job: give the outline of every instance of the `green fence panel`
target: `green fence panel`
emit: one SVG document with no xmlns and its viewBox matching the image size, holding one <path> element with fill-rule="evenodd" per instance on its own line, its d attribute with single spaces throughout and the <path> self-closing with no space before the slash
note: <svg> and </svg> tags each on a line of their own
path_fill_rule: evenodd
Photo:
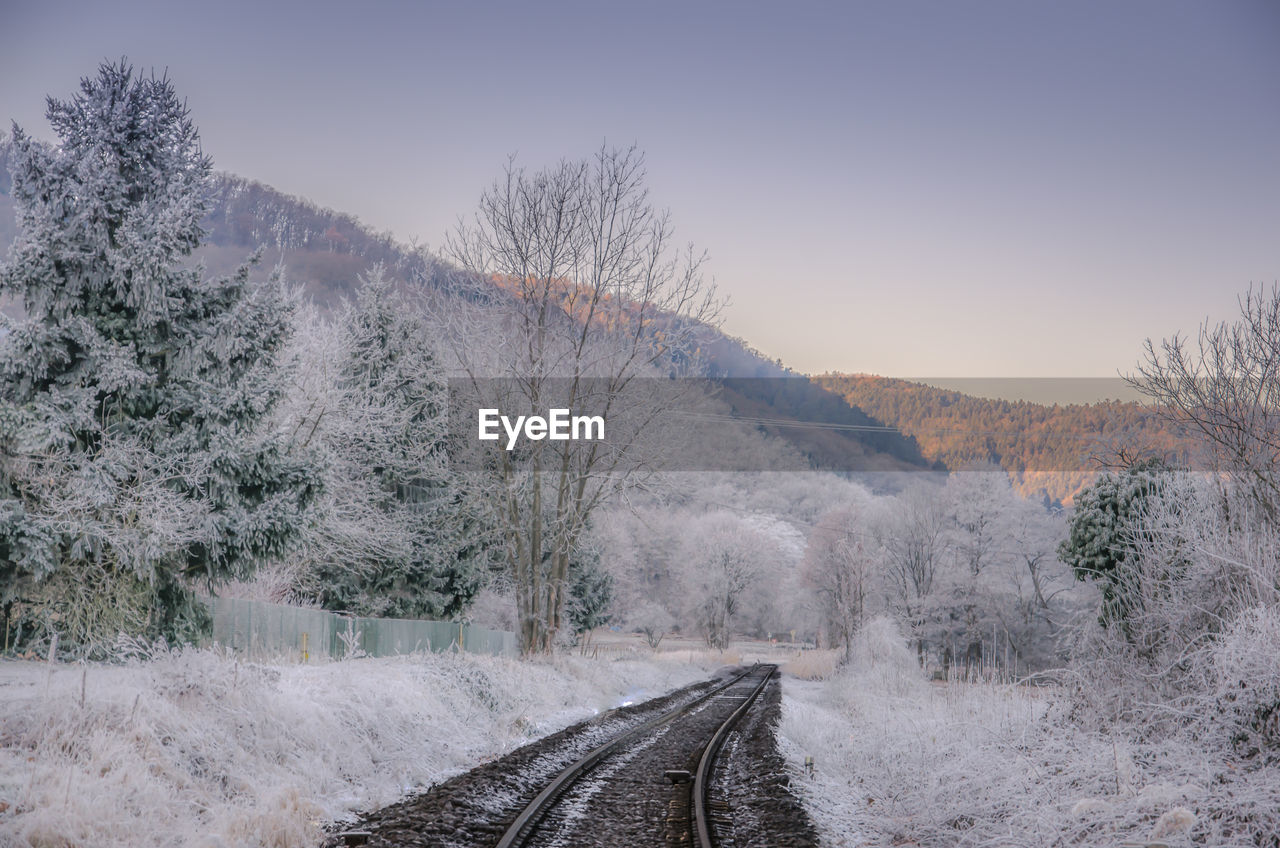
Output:
<svg viewBox="0 0 1280 848">
<path fill-rule="evenodd" d="M 304 651 L 310 656 L 330 656 L 336 616 L 324 610 L 286 606 L 242 599 L 205 599 L 210 607 L 213 620 L 213 641 L 252 657 L 285 655 L 301 657 Z"/>
<path fill-rule="evenodd" d="M 516 643 L 515 634 L 507 631 L 496 631 L 468 625 L 465 629 L 465 649 L 475 653 L 498 655 L 514 655 L 518 652 Z"/>
<path fill-rule="evenodd" d="M 454 623 L 423 620 L 372 618 L 354 618 L 354 627 L 360 634 L 360 646 L 369 656 L 387 656 L 418 651 L 441 651 L 457 647 L 461 637 L 464 641 L 465 625 Z"/>
<path fill-rule="evenodd" d="M 482 654 L 515 656 L 518 652 L 515 634 L 457 623 L 423 620 L 350 617 L 319 609 L 298 607 L 234 598 L 205 598 L 213 617 L 212 641 L 253 658 L 285 656 L 310 659 L 319 657 L 344 658 L 357 649 L 369 656 L 380 657 L 424 651 L 462 650 Z"/>
</svg>

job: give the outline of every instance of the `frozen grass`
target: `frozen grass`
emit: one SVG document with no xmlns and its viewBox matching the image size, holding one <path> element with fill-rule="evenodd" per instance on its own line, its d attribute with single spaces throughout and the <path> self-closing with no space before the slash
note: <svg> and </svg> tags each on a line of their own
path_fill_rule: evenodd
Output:
<svg viewBox="0 0 1280 848">
<path fill-rule="evenodd" d="M 783 674 L 802 680 L 823 680 L 831 677 L 835 672 L 842 655 L 841 650 L 807 650 L 795 652 L 793 656 L 781 663 L 781 670 Z"/>
<path fill-rule="evenodd" d="M 797 774 L 802 776 L 805 755 L 815 756 L 816 775 L 794 781 L 829 846 L 893 845 L 950 846 L 1079 846 L 1161 843 L 1169 845 L 1273 846 L 1280 829 L 1280 765 L 1236 760 L 1225 746 L 1194 734 L 1138 744 L 1139 729 L 1115 725 L 1108 733 L 1076 724 L 1058 690 L 982 683 L 928 684 L 918 675 L 913 658 L 890 626 L 878 624 L 863 635 L 853 664 L 825 683 L 787 680 L 779 742 Z"/>
<path fill-rule="evenodd" d="M 708 665 L 660 656 L 646 661 L 595 661 L 570 656 L 537 663 L 450 653 L 305 665 L 248 665 L 214 651 L 180 650 L 123 665 L 54 665 L 17 661 L 0 661 L 0 846 L 195 846 L 217 848 L 312 846 L 317 843 L 323 822 L 387 803 L 604 709 L 658 695 L 707 675 Z"/>
<path fill-rule="evenodd" d="M 732 650 L 694 649 L 682 650 L 676 650 L 651 653 L 652 658 L 666 663 L 685 664 L 715 668 L 723 666 L 739 665 L 744 662 L 743 652 Z"/>
</svg>

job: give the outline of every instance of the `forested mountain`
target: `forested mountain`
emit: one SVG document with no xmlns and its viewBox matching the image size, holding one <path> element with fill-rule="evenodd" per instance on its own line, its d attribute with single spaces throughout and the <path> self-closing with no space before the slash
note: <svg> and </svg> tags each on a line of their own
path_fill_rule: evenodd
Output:
<svg viewBox="0 0 1280 848">
<path fill-rule="evenodd" d="M 425 250 L 404 246 L 387 233 L 376 234 L 351 215 L 319 207 L 305 199 L 287 195 L 268 186 L 226 173 L 214 177 L 212 204 L 202 223 L 206 236 L 193 258 L 204 262 L 210 276 L 232 273 L 253 250 L 263 249 L 262 267 L 284 264 L 289 280 L 302 285 L 305 293 L 323 309 L 330 309 L 355 292 L 358 278 L 380 263 L 390 281 L 437 287 L 446 285 L 451 268 Z M 916 470 L 935 466 L 910 438 L 879 427 L 881 423 L 804 375 L 798 374 L 750 347 L 747 342 L 710 329 L 703 350 L 702 375 L 721 383 L 720 397 L 730 405 L 735 416 L 750 419 L 757 428 L 794 446 L 814 468 L 842 471 Z M 0 139 L 0 257 L 15 237 L 14 212 L 9 193 L 9 142 Z M 14 304 L 0 304 L 12 312 Z M 819 426 L 797 426 L 805 421 Z"/>
<path fill-rule="evenodd" d="M 1152 408 L 1135 402 L 1106 401 L 1092 404 L 1045 405 L 1028 402 L 978 397 L 905 380 L 870 375 L 829 373 L 815 378 L 817 383 L 916 441 L 925 456 L 953 470 L 999 467 L 1012 475 L 1016 487 L 1025 495 L 1048 496 L 1050 500 L 1067 501 L 1118 453 L 1156 453 L 1178 464 L 1185 464 L 1191 442 L 1173 430 Z"/>
<path fill-rule="evenodd" d="M 263 247 L 265 264 L 284 263 L 291 278 L 304 284 L 307 294 L 322 307 L 331 307 L 354 292 L 357 276 L 376 264 L 382 264 L 389 278 L 401 281 L 435 281 L 441 269 L 435 258 L 425 250 L 404 246 L 388 233 L 373 233 L 354 216 L 319 207 L 305 199 L 286 195 L 270 187 L 226 173 L 218 173 L 214 182 L 212 207 L 203 224 L 207 234 L 203 247 L 196 253 L 213 272 L 230 271 L 250 251 Z"/>
</svg>

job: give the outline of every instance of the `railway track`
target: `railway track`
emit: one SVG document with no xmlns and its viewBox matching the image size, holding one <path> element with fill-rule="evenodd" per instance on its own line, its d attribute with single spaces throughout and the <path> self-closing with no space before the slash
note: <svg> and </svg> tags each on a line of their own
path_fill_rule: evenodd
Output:
<svg viewBox="0 0 1280 848">
<path fill-rule="evenodd" d="M 728 823 L 727 804 L 712 802 L 713 765 L 730 731 L 757 699 L 776 670 L 776 665 L 758 665 L 739 674 L 694 701 L 663 714 L 599 746 L 558 774 L 517 817 L 495 848 L 529 848 L 533 846 L 590 844 L 580 840 L 568 841 L 563 825 L 570 824 L 596 829 L 603 823 L 586 816 L 551 816 L 557 805 L 565 804 L 574 812 L 600 792 L 599 784 L 585 787 L 586 800 L 574 796 L 586 777 L 612 758 L 624 756 L 637 746 L 651 744 L 660 736 L 669 735 L 670 727 L 681 720 L 708 711 L 719 719 L 714 731 L 696 754 L 697 765 L 694 771 L 679 767 L 665 769 L 662 774 L 674 786 L 686 786 L 690 798 L 682 805 L 678 796 L 668 804 L 666 843 L 716 848 L 722 844 L 717 834 Z M 549 819 L 553 827 L 541 826 Z M 682 809 L 693 814 L 680 815 Z"/>
<path fill-rule="evenodd" d="M 781 693 L 774 665 L 758 665 L 717 680 L 704 682 L 653 700 L 629 706 L 527 745 L 505 757 L 450 779 L 425 792 L 363 816 L 357 828 L 362 842 L 344 842 L 343 834 L 333 834 L 326 847 L 365 843 L 371 848 L 430 845 L 454 848 L 672 848 L 747 848 L 753 846 L 812 848 L 818 844 L 812 826 L 789 787 L 788 768 L 777 750 L 771 726 L 778 720 Z"/>
</svg>

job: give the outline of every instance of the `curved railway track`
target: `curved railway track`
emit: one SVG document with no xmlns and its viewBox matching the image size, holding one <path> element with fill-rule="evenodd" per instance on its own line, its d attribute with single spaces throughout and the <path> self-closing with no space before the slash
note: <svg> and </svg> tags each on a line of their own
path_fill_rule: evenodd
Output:
<svg viewBox="0 0 1280 848">
<path fill-rule="evenodd" d="M 717 716 L 729 711 L 697 755 L 697 766 L 690 783 L 688 770 L 675 768 L 665 771 L 674 785 L 688 784 L 691 803 L 686 802 L 685 809 L 693 808 L 687 823 L 689 842 L 679 832 L 678 816 L 667 816 L 667 823 L 677 825 L 668 829 L 667 843 L 695 844 L 700 848 L 717 848 L 721 842 L 716 836 L 718 824 L 724 821 L 723 814 L 713 817 L 711 798 L 714 762 L 728 734 L 759 696 L 776 670 L 774 665 L 758 665 L 741 673 L 692 702 L 681 706 L 624 733 L 591 751 L 558 774 L 520 814 L 504 834 L 495 848 L 518 848 L 546 844 L 565 844 L 560 831 L 540 832 L 540 825 L 559 803 L 573 800 L 572 793 L 585 777 L 611 758 L 627 753 L 635 746 L 652 742 L 655 735 L 681 719 L 704 711 L 714 704 Z M 679 811 L 680 804 L 670 805 Z"/>
<path fill-rule="evenodd" d="M 373 848 L 431 845 L 447 848 L 719 848 L 814 848 L 818 842 L 811 823 L 789 788 L 789 771 L 772 735 L 782 700 L 774 665 L 759 665 L 625 707 L 530 743 L 506 756 L 455 776 L 419 794 L 362 816 L 354 830 L 331 835 L 325 848 L 361 843 Z"/>
</svg>

